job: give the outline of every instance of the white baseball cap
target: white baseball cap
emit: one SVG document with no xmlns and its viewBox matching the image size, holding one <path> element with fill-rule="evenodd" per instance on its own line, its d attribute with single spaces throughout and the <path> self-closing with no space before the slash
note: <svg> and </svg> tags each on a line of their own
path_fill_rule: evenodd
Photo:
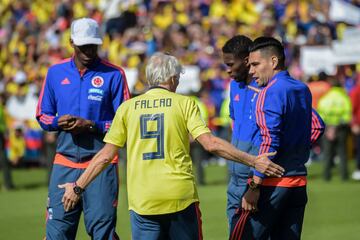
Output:
<svg viewBox="0 0 360 240">
<path fill-rule="evenodd" d="M 98 24 L 94 19 L 88 18 L 79 18 L 81 19 L 74 20 L 71 25 L 71 38 L 74 44 L 74 45 L 79 46 L 91 44 L 100 45 L 103 43 Z"/>
</svg>

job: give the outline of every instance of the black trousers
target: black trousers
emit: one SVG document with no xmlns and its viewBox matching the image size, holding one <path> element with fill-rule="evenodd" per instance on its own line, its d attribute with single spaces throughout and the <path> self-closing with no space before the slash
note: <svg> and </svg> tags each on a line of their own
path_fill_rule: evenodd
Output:
<svg viewBox="0 0 360 240">
<path fill-rule="evenodd" d="M 3 171 L 3 182 L 4 186 L 6 189 L 10 189 L 14 188 L 13 181 L 12 183 L 11 169 L 10 164 L 6 156 L 5 151 L 5 139 L 3 133 L 0 133 L 0 166 Z"/>
<path fill-rule="evenodd" d="M 196 179 L 198 184 L 201 185 L 205 185 L 205 176 L 203 164 L 203 160 L 205 160 L 207 155 L 207 153 L 200 144 L 196 141 L 195 141 L 191 143 L 190 153 L 195 167 L 196 173 Z"/>
<path fill-rule="evenodd" d="M 331 180 L 331 170 L 334 165 L 334 159 L 336 155 L 340 157 L 340 163 L 339 167 L 341 179 L 346 180 L 348 179 L 347 148 L 346 144 L 349 131 L 349 126 L 338 126 L 336 129 L 336 134 L 335 139 L 331 140 L 327 139 L 325 135 L 323 138 L 323 153 L 324 159 L 324 180 Z"/>
<path fill-rule="evenodd" d="M 355 134 L 354 137 L 355 137 L 356 145 L 356 170 L 360 170 L 360 134 Z"/>
</svg>

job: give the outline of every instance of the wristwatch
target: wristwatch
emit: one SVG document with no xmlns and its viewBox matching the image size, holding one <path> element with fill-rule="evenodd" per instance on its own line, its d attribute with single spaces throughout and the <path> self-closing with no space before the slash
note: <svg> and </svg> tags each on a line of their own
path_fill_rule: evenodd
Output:
<svg viewBox="0 0 360 240">
<path fill-rule="evenodd" d="M 74 184 L 73 190 L 75 194 L 80 196 L 85 190 L 76 184 L 76 181 Z"/>
<path fill-rule="evenodd" d="M 255 190 L 260 188 L 260 184 L 255 183 L 253 177 L 249 183 L 249 187 L 251 190 Z"/>
</svg>

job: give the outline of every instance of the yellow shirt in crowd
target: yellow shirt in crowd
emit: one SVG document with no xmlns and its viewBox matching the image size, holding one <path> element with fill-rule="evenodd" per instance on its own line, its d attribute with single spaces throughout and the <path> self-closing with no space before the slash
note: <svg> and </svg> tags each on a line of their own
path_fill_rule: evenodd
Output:
<svg viewBox="0 0 360 240">
<path fill-rule="evenodd" d="M 127 166 L 127 180 L 129 209 L 141 215 L 153 215 L 177 212 L 187 208 L 191 203 L 199 201 L 193 173 L 191 158 L 189 152 L 189 132 L 194 139 L 202 134 L 210 132 L 200 115 L 200 111 L 194 100 L 189 97 L 180 95 L 161 88 L 153 88 L 144 94 L 129 100 L 122 104 L 117 111 L 111 127 L 104 139 L 105 142 L 121 147 L 127 144 L 128 161 Z"/>
</svg>

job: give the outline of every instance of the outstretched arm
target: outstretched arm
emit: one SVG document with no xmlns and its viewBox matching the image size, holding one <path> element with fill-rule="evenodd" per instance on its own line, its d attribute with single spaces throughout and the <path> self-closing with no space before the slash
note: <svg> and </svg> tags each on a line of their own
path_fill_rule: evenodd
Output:
<svg viewBox="0 0 360 240">
<path fill-rule="evenodd" d="M 83 189 L 85 189 L 88 184 L 96 178 L 108 165 L 113 159 L 116 155 L 118 151 L 118 147 L 115 145 L 107 143 L 94 157 L 91 161 L 88 167 L 75 183 L 67 183 L 57 186 L 60 188 L 65 188 L 65 192 L 62 199 L 64 206 L 65 211 L 71 210 L 77 203 L 80 198 L 80 196 L 74 192 L 73 188 L 74 188 L 75 184 Z"/>
<path fill-rule="evenodd" d="M 208 151 L 226 159 L 242 163 L 255 168 L 260 172 L 266 174 L 264 175 L 270 176 L 281 177 L 284 171 L 282 167 L 270 161 L 267 157 L 276 154 L 274 153 L 267 153 L 256 157 L 245 152 L 240 151 L 228 142 L 220 138 L 214 136 L 210 133 L 204 133 L 199 136 L 196 140 Z"/>
</svg>

